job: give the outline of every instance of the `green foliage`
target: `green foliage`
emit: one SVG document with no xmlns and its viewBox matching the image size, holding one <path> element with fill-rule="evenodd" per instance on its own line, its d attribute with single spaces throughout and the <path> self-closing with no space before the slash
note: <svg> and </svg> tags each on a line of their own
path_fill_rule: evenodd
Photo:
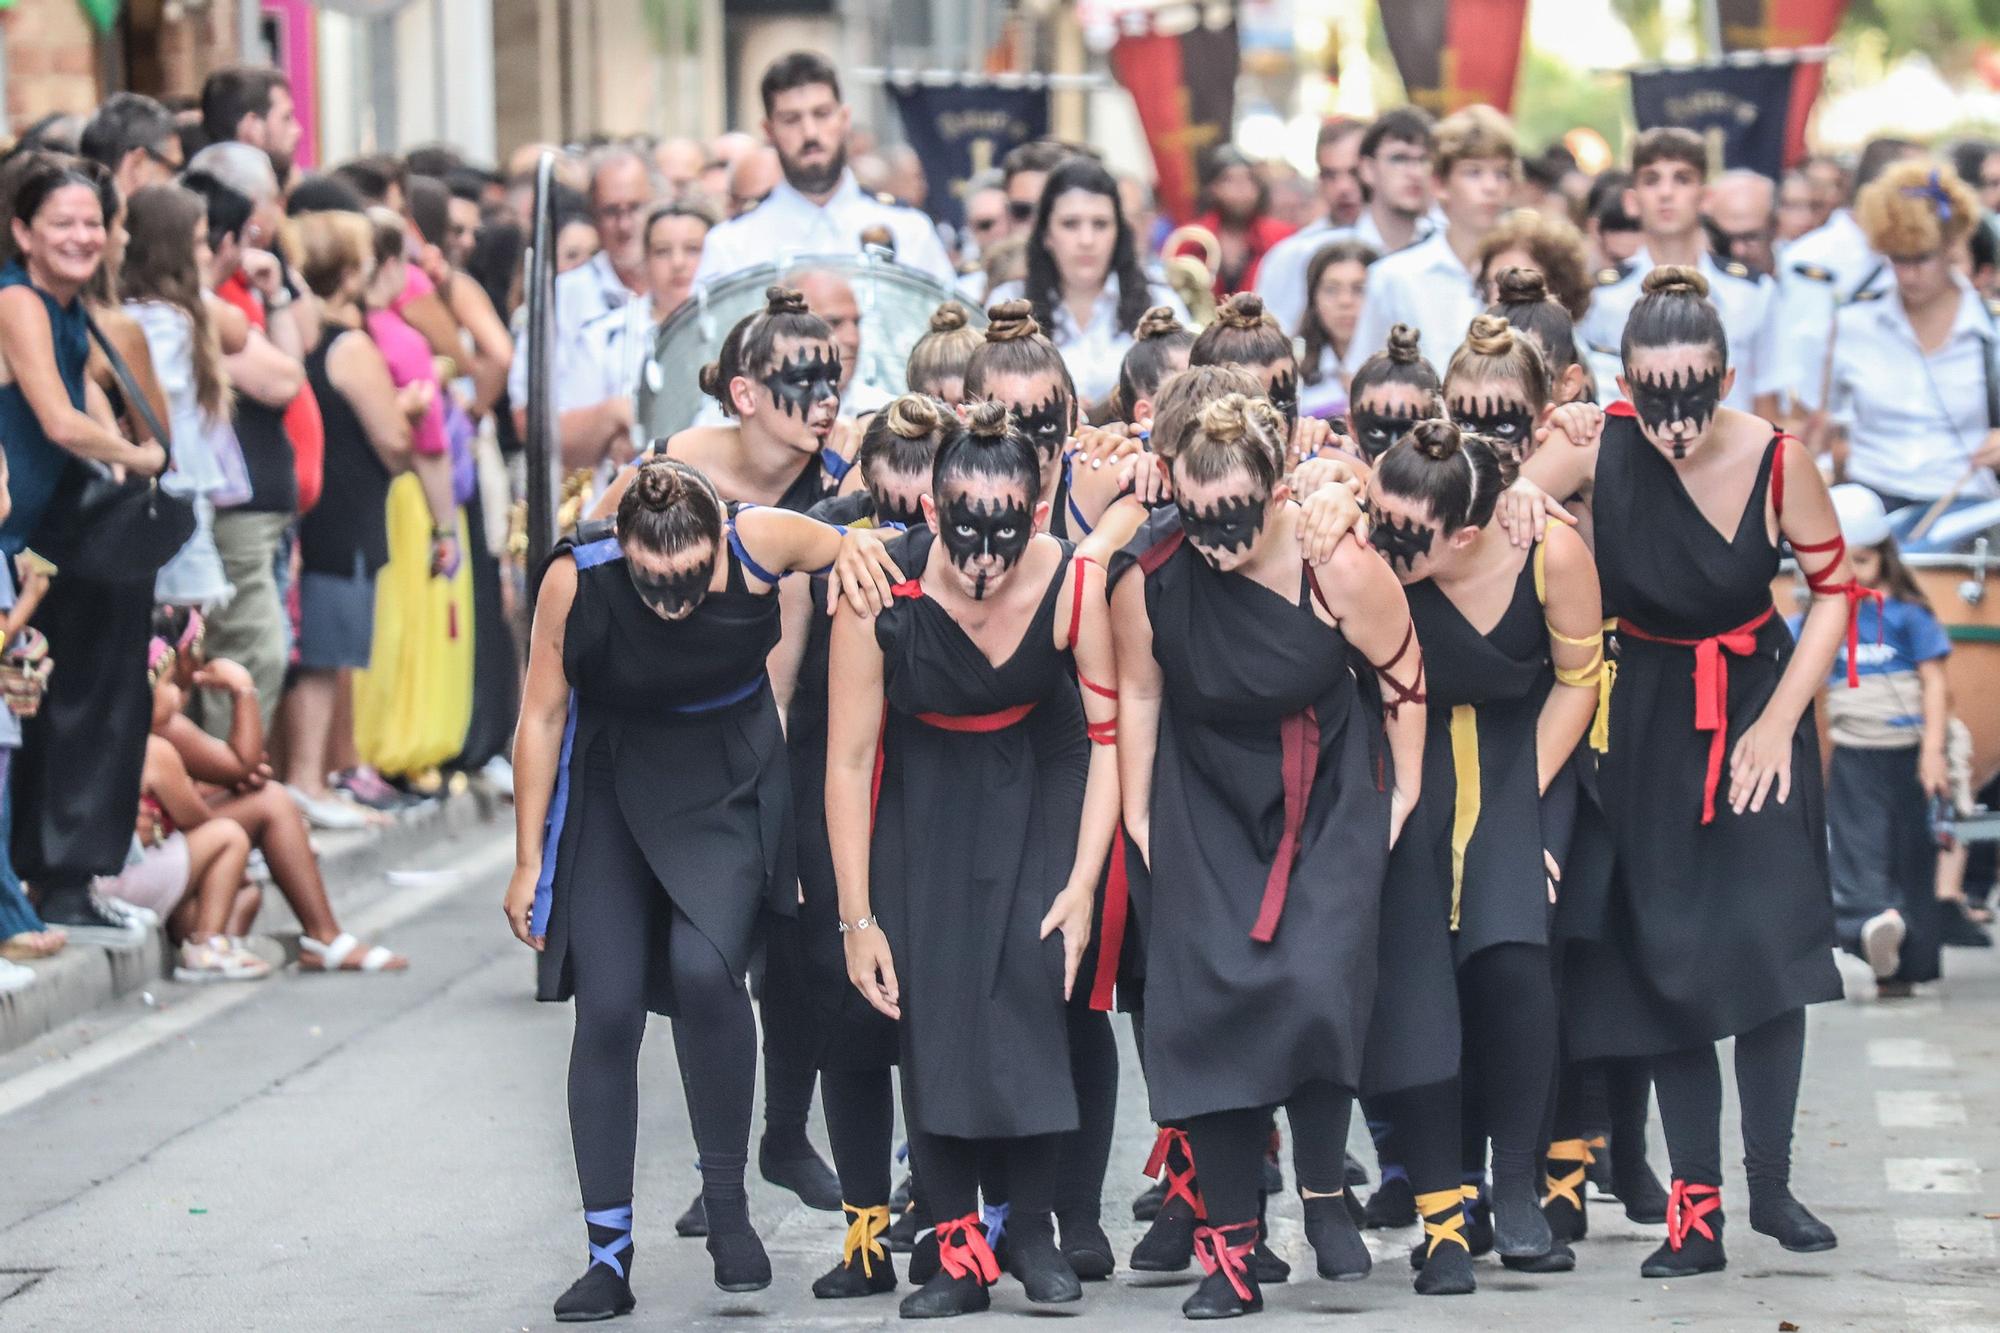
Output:
<svg viewBox="0 0 2000 1333">
<path fill-rule="evenodd" d="M 1628 27 L 1643 61 L 1658 61 L 1665 56 L 1668 31 L 1662 0 L 1611 0 L 1611 10 Z M 1607 138 L 1612 137 L 1606 129 Z"/>
<path fill-rule="evenodd" d="M 1914 52 L 1926 53 L 1944 69 L 1957 70 L 1969 64 L 1975 42 L 2000 36 L 2000 0 L 1852 0 L 1835 42 L 1844 44 L 1869 31 L 1879 34 L 1889 60 Z"/>
<path fill-rule="evenodd" d="M 1627 81 L 1623 73 L 1578 69 L 1531 47 L 1524 51 L 1515 97 L 1514 115 L 1519 141 L 1526 152 L 1534 152 L 1576 127 L 1597 129 L 1621 159 L 1629 122 Z"/>
</svg>

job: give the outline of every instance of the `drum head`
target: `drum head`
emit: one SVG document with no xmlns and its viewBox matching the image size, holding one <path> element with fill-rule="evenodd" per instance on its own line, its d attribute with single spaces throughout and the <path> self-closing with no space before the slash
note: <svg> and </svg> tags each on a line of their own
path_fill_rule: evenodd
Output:
<svg viewBox="0 0 2000 1333">
<path fill-rule="evenodd" d="M 636 418 L 650 438 L 664 438 L 688 427 L 708 400 L 696 383 L 701 367 L 715 359 L 728 332 L 741 319 L 764 308 L 767 287 L 792 284 L 805 272 L 836 275 L 851 286 L 861 318 L 861 344 L 853 388 L 870 387 L 890 396 L 906 392 L 907 352 L 928 329 L 931 315 L 944 301 L 956 299 L 967 307 L 973 328 L 985 327 L 985 312 L 923 271 L 899 264 L 882 252 L 798 256 L 782 264 L 759 265 L 695 289 L 685 304 L 660 326 L 640 377 Z"/>
</svg>

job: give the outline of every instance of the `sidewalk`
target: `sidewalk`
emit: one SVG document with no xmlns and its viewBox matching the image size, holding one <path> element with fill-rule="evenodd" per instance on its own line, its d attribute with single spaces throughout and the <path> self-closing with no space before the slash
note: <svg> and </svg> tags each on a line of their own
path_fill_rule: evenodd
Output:
<svg viewBox="0 0 2000 1333">
<path fill-rule="evenodd" d="M 125 996 L 155 984 L 172 972 L 173 953 L 162 928 L 156 928 L 136 947 L 116 947 L 74 940 L 54 958 L 24 964 L 38 972 L 36 983 L 22 991 L 0 995 L 0 1056 Z M 405 815 L 392 825 L 355 831 L 313 831 L 330 902 L 344 920 L 370 891 L 379 891 L 384 875 L 417 853 L 505 816 L 510 809 L 476 787 Z M 298 926 L 282 896 L 267 881 L 263 906 L 252 934 L 257 950 L 275 965 L 297 960 Z"/>
</svg>

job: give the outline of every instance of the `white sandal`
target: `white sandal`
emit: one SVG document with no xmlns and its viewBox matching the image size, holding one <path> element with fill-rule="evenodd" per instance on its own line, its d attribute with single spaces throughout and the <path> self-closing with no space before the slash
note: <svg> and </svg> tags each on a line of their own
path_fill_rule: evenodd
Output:
<svg viewBox="0 0 2000 1333">
<path fill-rule="evenodd" d="M 180 961 L 173 973 L 175 981 L 200 984 L 213 982 L 261 980 L 270 974 L 269 964 L 222 935 L 206 941 L 184 940 L 180 947 Z"/>
<path fill-rule="evenodd" d="M 397 954 L 383 945 L 370 946 L 353 967 L 345 965 L 359 946 L 359 940 L 343 930 L 331 943 L 323 944 L 309 936 L 301 935 L 299 943 L 301 970 L 331 973 L 343 971 L 369 973 L 405 970 L 401 967 L 392 968 L 390 964 L 398 961 Z"/>
</svg>

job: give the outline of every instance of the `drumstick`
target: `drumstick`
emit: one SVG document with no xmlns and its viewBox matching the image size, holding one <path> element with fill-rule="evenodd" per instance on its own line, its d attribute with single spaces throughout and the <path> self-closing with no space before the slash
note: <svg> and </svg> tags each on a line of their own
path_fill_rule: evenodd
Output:
<svg viewBox="0 0 2000 1333">
<path fill-rule="evenodd" d="M 1969 467 L 1953 484 L 1944 495 L 1938 498 L 1924 514 L 1910 532 L 1909 541 L 1921 540 L 1956 500 L 1961 491 L 1981 470 L 1978 464 Z"/>
</svg>

